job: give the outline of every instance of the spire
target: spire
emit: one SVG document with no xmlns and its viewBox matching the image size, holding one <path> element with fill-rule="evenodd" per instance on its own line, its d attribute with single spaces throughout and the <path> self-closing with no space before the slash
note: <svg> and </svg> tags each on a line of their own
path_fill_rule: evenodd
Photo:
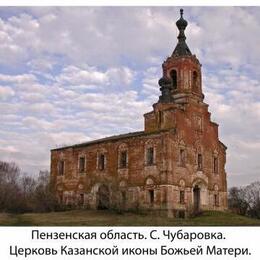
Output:
<svg viewBox="0 0 260 260">
<path fill-rule="evenodd" d="M 174 50 L 172 54 L 172 57 L 179 56 L 184 56 L 188 55 L 188 56 L 192 55 L 191 51 L 190 51 L 188 46 L 187 45 L 185 41 L 186 39 L 185 33 L 184 32 L 188 24 L 188 23 L 183 17 L 183 9 L 180 9 L 180 19 L 176 22 L 176 26 L 177 26 L 179 30 L 178 41 L 177 45 Z"/>
</svg>

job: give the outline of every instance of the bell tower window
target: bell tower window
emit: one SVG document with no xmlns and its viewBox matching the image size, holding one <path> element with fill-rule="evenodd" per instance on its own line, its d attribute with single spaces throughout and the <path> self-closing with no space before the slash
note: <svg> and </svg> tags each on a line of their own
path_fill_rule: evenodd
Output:
<svg viewBox="0 0 260 260">
<path fill-rule="evenodd" d="M 198 89 L 198 73 L 195 71 L 193 71 L 192 78 L 192 85 L 193 91 L 197 91 Z"/>
<path fill-rule="evenodd" d="M 170 76 L 172 82 L 172 85 L 173 89 L 177 89 L 177 71 L 173 69 L 172 71 L 171 69 Z"/>
</svg>

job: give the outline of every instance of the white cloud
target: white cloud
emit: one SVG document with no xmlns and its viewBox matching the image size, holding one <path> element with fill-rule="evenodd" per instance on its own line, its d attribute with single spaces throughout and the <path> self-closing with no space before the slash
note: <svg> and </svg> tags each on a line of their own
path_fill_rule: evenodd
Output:
<svg viewBox="0 0 260 260">
<path fill-rule="evenodd" d="M 160 92 L 159 90 L 160 88 L 158 84 L 158 81 L 162 75 L 161 69 L 158 67 L 150 67 L 144 72 L 143 81 L 142 79 L 143 87 L 143 94 L 149 97 L 150 96 L 158 98 L 159 94 L 160 96 Z"/>
<path fill-rule="evenodd" d="M 12 153 L 10 154 L 15 153 L 18 151 L 14 146 L 7 146 L 5 147 L 0 147 L 0 149 L 2 152 L 3 153 Z"/>
<path fill-rule="evenodd" d="M 41 102 L 37 103 L 25 103 L 21 111 L 23 111 L 30 114 L 39 116 L 51 116 L 51 114 L 55 112 L 55 108 L 53 104 L 46 102 Z"/>
<path fill-rule="evenodd" d="M 23 92 L 20 96 L 20 98 L 26 102 L 32 103 L 36 103 L 42 101 L 44 101 L 45 97 L 43 94 L 38 93 L 34 93 L 28 92 L 29 93 Z"/>
<path fill-rule="evenodd" d="M 11 88 L 7 86 L 0 86 L 0 100 L 3 99 L 1 100 L 5 100 L 15 95 L 15 93 L 12 88 Z"/>
<path fill-rule="evenodd" d="M 85 65 L 83 69 L 75 66 L 69 66 L 64 68 L 61 73 L 56 79 L 58 83 L 70 86 L 83 86 L 85 85 L 88 89 L 92 87 L 93 88 L 100 86 L 104 88 L 109 85 L 114 85 L 112 86 L 119 85 L 127 85 L 131 84 L 134 79 L 135 73 L 130 69 L 126 67 L 118 68 L 110 68 L 105 71 L 98 70 L 96 67 L 92 67 Z"/>
<path fill-rule="evenodd" d="M 14 75 L 0 74 L 0 81 L 10 83 L 23 84 L 21 83 L 28 84 L 33 83 L 37 80 L 35 76 L 32 74 L 28 74 Z"/>
<path fill-rule="evenodd" d="M 54 124 L 42 119 L 40 119 L 33 117 L 29 116 L 31 117 L 26 117 L 22 119 L 23 124 L 26 126 L 31 127 L 29 128 L 35 129 L 39 128 L 44 130 L 55 129 L 55 125 Z"/>
<path fill-rule="evenodd" d="M 127 67 L 124 67 L 120 68 L 111 68 L 108 70 L 105 73 L 109 80 L 111 85 L 117 85 L 117 84 L 123 87 L 125 87 L 121 85 L 130 85 L 134 79 L 135 74 L 134 71 L 133 71 Z"/>
<path fill-rule="evenodd" d="M 53 61 L 49 58 L 37 58 L 39 59 L 34 59 L 27 62 L 27 64 L 32 70 L 32 72 L 37 72 L 39 73 L 48 71 L 52 70 L 55 63 L 54 61 Z"/>
<path fill-rule="evenodd" d="M 90 68 L 83 70 L 77 67 L 73 66 L 69 66 L 69 67 L 64 68 L 61 74 L 57 77 L 57 81 L 63 84 L 72 84 L 79 85 L 83 84 L 92 85 L 107 85 L 108 83 L 108 78 L 105 73 L 96 70 L 96 68 Z"/>
</svg>

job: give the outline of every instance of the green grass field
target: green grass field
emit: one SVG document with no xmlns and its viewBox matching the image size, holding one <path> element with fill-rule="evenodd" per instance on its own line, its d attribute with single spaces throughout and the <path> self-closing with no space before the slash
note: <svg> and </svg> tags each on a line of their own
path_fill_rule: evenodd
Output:
<svg viewBox="0 0 260 260">
<path fill-rule="evenodd" d="M 128 213 L 120 214 L 108 211 L 78 210 L 74 210 L 70 211 L 45 213 L 8 214 L 4 213 L 0 213 L 0 225 L 3 226 L 260 226 L 260 219 L 254 219 L 241 216 L 227 212 L 205 212 L 200 216 L 184 219 L 173 219 L 165 217 Z"/>
</svg>

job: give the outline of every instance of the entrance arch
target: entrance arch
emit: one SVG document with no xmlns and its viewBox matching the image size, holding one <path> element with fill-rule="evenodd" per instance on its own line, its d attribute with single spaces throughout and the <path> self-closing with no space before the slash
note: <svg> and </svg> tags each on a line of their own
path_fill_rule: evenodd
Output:
<svg viewBox="0 0 260 260">
<path fill-rule="evenodd" d="M 103 184 L 99 186 L 97 193 L 97 209 L 101 210 L 108 209 L 109 209 L 110 201 L 110 194 L 108 186 L 104 184 Z"/>
<path fill-rule="evenodd" d="M 205 209 L 207 209 L 208 203 L 208 186 L 207 181 L 201 178 L 196 178 L 193 182 L 192 189 L 193 205 L 193 211 L 195 214 L 200 212 Z"/>
</svg>

